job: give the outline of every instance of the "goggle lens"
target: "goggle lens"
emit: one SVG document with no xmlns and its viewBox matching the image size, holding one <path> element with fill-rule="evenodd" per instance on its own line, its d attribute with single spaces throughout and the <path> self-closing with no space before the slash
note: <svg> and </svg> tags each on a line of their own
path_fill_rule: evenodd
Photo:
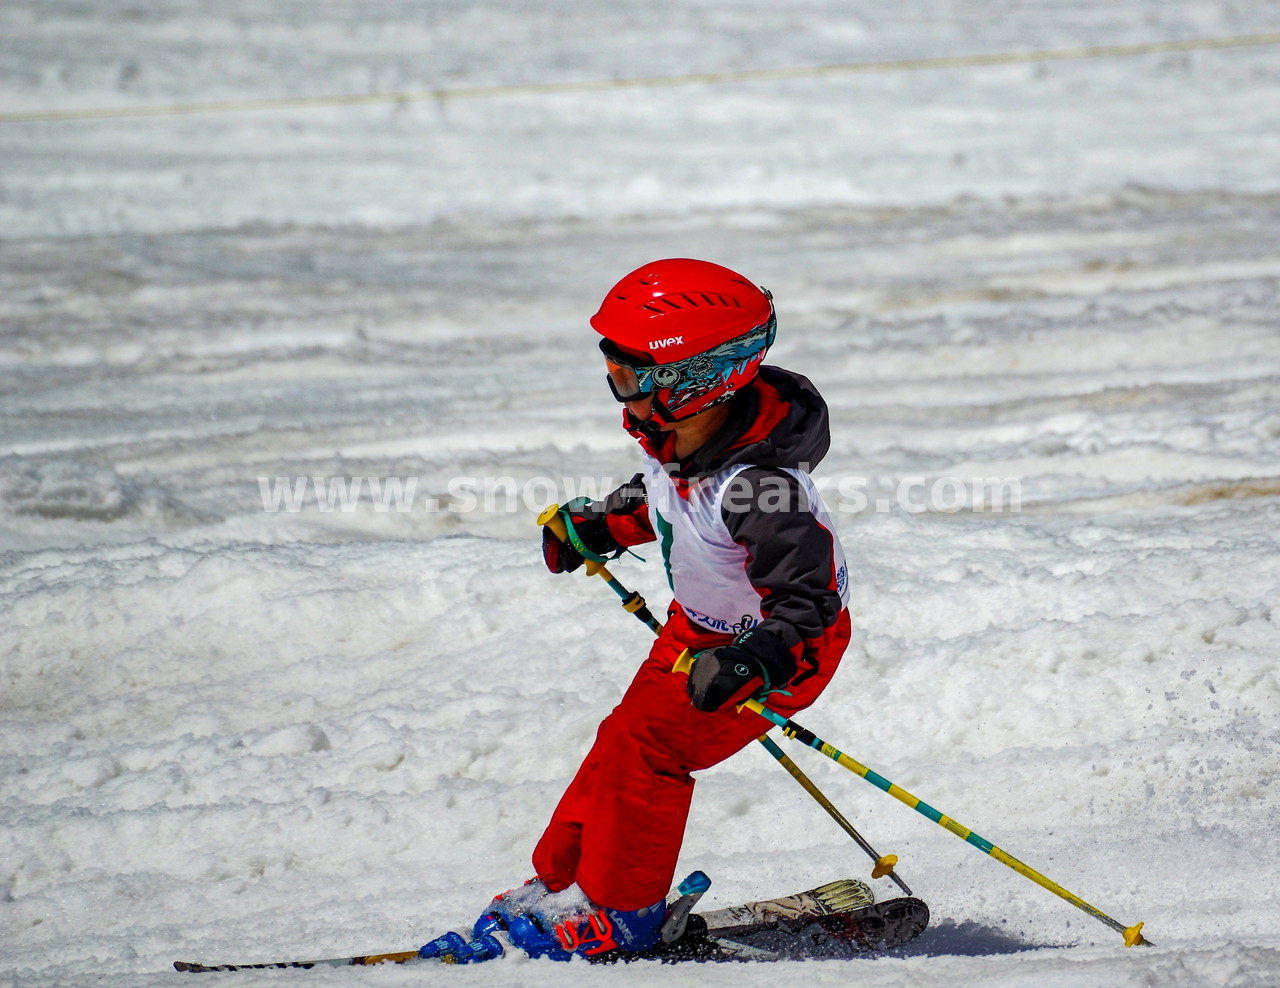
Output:
<svg viewBox="0 0 1280 988">
<path fill-rule="evenodd" d="M 649 392 L 642 390 L 636 368 L 617 363 L 611 359 L 606 358 L 606 364 L 608 371 L 608 381 L 616 399 L 620 402 L 625 402 L 639 400 L 647 396 Z"/>
</svg>

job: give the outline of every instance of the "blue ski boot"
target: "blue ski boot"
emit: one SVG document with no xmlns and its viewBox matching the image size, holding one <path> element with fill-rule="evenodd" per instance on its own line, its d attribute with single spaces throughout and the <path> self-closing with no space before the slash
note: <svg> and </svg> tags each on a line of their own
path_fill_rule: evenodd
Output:
<svg viewBox="0 0 1280 988">
<path fill-rule="evenodd" d="M 549 893 L 540 880 L 534 879 L 517 889 L 496 898 L 472 928 L 473 943 L 505 937 L 514 946 L 534 958 L 546 957 L 559 961 L 567 961 L 577 954 L 591 960 L 611 951 L 632 952 L 647 950 L 657 944 L 666 914 L 665 898 L 650 906 L 627 911 L 596 906 L 575 886 L 558 893 Z"/>
</svg>

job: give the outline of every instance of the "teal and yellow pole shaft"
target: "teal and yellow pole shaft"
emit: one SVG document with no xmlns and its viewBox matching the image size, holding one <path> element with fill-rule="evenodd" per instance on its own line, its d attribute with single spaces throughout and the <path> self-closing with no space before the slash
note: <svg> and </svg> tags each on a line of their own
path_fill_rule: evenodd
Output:
<svg viewBox="0 0 1280 988">
<path fill-rule="evenodd" d="M 842 830 L 855 841 L 862 850 L 867 853 L 875 864 L 872 871 L 872 878 L 889 877 L 906 896 L 913 895 L 912 891 L 894 870 L 898 859 L 895 855 L 879 855 L 871 846 L 789 756 L 766 734 L 761 736 L 758 741 L 830 816 Z"/>
<path fill-rule="evenodd" d="M 1126 946 L 1151 943 L 1142 936 L 1141 930 L 1144 924 L 1140 922 L 1130 927 L 1125 926 L 995 845 L 919 799 L 848 755 L 836 749 L 806 729 L 753 699 L 749 699 L 740 705 L 780 727 L 786 735 L 813 748 L 984 852 L 1037 884 L 1092 916 L 1123 935 Z"/>
</svg>

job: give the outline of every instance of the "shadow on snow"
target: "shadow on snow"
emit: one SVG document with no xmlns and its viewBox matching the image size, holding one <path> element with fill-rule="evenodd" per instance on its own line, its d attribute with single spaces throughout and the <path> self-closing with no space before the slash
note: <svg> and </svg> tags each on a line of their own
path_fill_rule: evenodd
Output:
<svg viewBox="0 0 1280 988">
<path fill-rule="evenodd" d="M 947 920 L 931 926 L 918 937 L 906 945 L 884 953 L 893 956 L 988 956 L 1014 953 L 1048 947 L 1058 947 L 1062 944 L 1031 941 L 997 928 L 970 921 L 962 922 Z"/>
</svg>

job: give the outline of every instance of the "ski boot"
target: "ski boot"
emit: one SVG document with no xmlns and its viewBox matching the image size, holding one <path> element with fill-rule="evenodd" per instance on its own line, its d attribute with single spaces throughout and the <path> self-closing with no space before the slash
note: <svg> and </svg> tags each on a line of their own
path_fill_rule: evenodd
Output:
<svg viewBox="0 0 1280 988">
<path fill-rule="evenodd" d="M 475 924 L 472 931 L 472 943 L 504 939 L 533 958 L 547 957 L 559 961 L 567 961 L 576 955 L 592 959 L 613 951 L 627 953 L 647 950 L 657 944 L 667 911 L 665 899 L 636 910 L 618 910 L 596 906 L 575 886 L 558 893 L 550 893 L 539 879 L 533 879 L 522 887 L 497 897 Z"/>
</svg>

